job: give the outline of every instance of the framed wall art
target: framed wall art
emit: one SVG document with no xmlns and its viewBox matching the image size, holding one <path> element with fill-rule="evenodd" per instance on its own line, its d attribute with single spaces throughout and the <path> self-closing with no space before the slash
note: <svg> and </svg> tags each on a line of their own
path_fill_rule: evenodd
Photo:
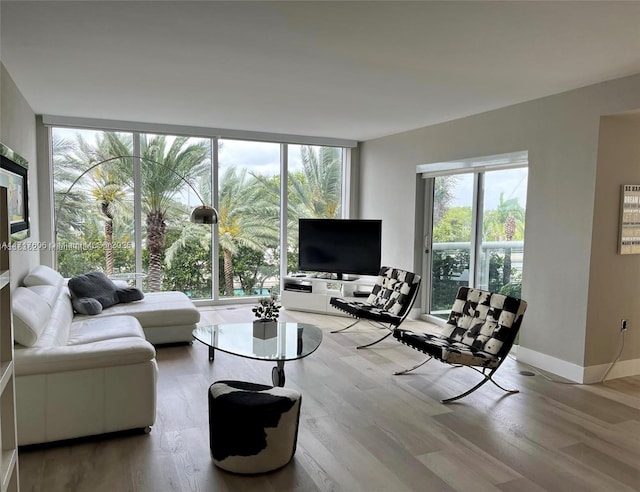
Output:
<svg viewBox="0 0 640 492">
<path fill-rule="evenodd" d="M 622 185 L 621 196 L 620 225 L 619 229 L 620 233 L 618 248 L 619 254 L 640 254 L 640 185 Z"/>
<path fill-rule="evenodd" d="M 28 163 L 25 159 L 4 145 L 0 143 L 0 185 L 6 187 L 8 191 L 8 202 L 10 229 L 12 241 L 19 241 L 29 237 Z"/>
</svg>

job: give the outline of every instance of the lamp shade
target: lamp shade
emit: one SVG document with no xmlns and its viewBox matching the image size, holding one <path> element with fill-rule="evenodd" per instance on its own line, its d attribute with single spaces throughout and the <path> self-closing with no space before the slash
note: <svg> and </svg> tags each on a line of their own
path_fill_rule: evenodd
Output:
<svg viewBox="0 0 640 492">
<path fill-rule="evenodd" d="M 201 224 L 216 224 L 218 221 L 218 213 L 215 208 L 206 205 L 202 205 L 194 208 L 191 214 L 190 221 L 194 223 Z"/>
</svg>

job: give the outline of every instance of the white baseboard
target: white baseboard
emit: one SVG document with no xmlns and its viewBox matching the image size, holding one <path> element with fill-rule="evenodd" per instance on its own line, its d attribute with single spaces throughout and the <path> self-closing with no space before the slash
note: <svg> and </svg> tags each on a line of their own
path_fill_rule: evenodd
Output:
<svg viewBox="0 0 640 492">
<path fill-rule="evenodd" d="M 613 366 L 607 375 L 606 380 L 629 376 L 638 375 L 640 374 L 640 359 L 632 359 L 630 360 L 618 361 Z M 587 384 L 600 382 L 612 363 L 586 367 L 584 373 L 584 382 Z"/>
<path fill-rule="evenodd" d="M 583 383 L 583 376 L 584 368 L 581 366 L 520 346 L 518 346 L 517 353 L 517 360 L 533 366 L 550 373 L 558 375 L 566 379 L 580 383 Z"/>
<path fill-rule="evenodd" d="M 550 373 L 555 374 L 571 381 L 583 384 L 590 384 L 599 382 L 605 374 L 611 364 L 610 363 L 593 366 L 583 367 L 518 345 L 516 358 L 520 361 Z M 612 379 L 629 376 L 640 375 L 640 359 L 633 359 L 618 362 L 612 367 L 606 379 Z"/>
</svg>

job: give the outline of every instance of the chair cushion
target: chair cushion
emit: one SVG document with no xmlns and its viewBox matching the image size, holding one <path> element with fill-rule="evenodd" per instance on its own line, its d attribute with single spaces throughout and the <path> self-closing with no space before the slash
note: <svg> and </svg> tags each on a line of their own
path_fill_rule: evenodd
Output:
<svg viewBox="0 0 640 492">
<path fill-rule="evenodd" d="M 29 289 L 24 287 L 17 287 L 12 294 L 12 306 L 14 325 L 14 340 L 23 346 L 30 347 L 34 345 L 43 331 L 48 322 L 51 315 L 51 308 L 43 298 Z"/>
<path fill-rule="evenodd" d="M 522 321 L 528 303 L 519 299 L 478 289 L 461 287 L 458 292 L 446 325 L 440 335 L 416 332 L 396 328 L 393 333 L 394 337 L 403 343 L 447 363 L 492 368 L 498 367 L 502 359 L 508 354 Z"/>
<path fill-rule="evenodd" d="M 371 293 L 365 303 L 395 315 L 402 316 L 406 310 L 413 297 L 413 294 L 419 285 L 420 277 L 414 273 L 394 268 L 384 266 L 381 269 Z"/>
<path fill-rule="evenodd" d="M 44 265 L 38 265 L 24 278 L 23 283 L 25 286 L 29 287 L 41 285 L 51 285 L 57 287 L 61 286 L 65 279 L 56 271 L 51 268 Z"/>
<path fill-rule="evenodd" d="M 373 306 L 363 302 L 357 301 L 350 301 L 340 298 L 331 298 L 330 303 L 333 306 L 357 318 L 368 319 L 391 324 L 395 326 L 399 325 L 403 321 L 400 316 L 390 313 L 381 308 Z"/>
<path fill-rule="evenodd" d="M 527 306 L 526 302 L 516 298 L 482 290 L 465 287 L 461 287 L 458 292 L 446 325 L 442 333 L 444 337 L 489 354 L 504 356 L 503 347 L 510 348 L 515 338 Z"/>
<path fill-rule="evenodd" d="M 450 364 L 458 364 L 491 368 L 499 366 L 500 358 L 494 355 L 442 336 L 401 329 L 395 329 L 393 333 L 394 338 L 411 347 Z"/>
<path fill-rule="evenodd" d="M 415 294 L 420 284 L 420 276 L 410 272 L 390 267 L 382 267 L 377 278 L 371 293 L 365 302 L 344 299 L 335 297 L 330 299 L 330 305 L 347 313 L 357 318 L 366 319 L 387 323 L 396 326 L 400 325 L 406 316 L 415 298 Z"/>
</svg>

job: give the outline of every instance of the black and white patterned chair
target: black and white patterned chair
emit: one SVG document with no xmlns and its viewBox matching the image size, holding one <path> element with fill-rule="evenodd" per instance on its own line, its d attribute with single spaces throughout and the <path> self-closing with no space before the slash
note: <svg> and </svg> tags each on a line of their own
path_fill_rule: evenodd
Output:
<svg viewBox="0 0 640 492">
<path fill-rule="evenodd" d="M 388 331 L 383 337 L 373 342 L 356 347 L 359 349 L 371 346 L 385 339 L 406 319 L 417 296 L 421 280 L 420 276 L 404 270 L 383 266 L 379 273 L 371 293 L 364 302 L 336 297 L 330 298 L 330 304 L 336 308 L 356 318 L 356 321 L 346 327 L 332 332 L 338 333 L 354 326 L 363 319 L 378 323 Z"/>
<path fill-rule="evenodd" d="M 421 366 L 433 358 L 452 365 L 468 366 L 483 375 L 483 380 L 467 391 L 457 396 L 442 400 L 442 403 L 448 403 L 467 396 L 489 380 L 503 390 L 512 394 L 519 391 L 505 389 L 493 380 L 492 376 L 508 355 L 520 327 L 527 303 L 520 299 L 483 290 L 461 287 L 458 292 L 446 325 L 442 333 L 438 335 L 417 332 L 401 329 L 394 330 L 393 336 L 404 344 L 425 353 L 429 356 L 426 360 L 411 368 L 395 373 L 404 374 Z"/>
<path fill-rule="evenodd" d="M 215 465 L 230 472 L 246 474 L 254 474 L 268 472 L 282 467 L 291 461 L 296 449 L 301 401 L 300 393 L 291 389 L 240 381 L 218 381 L 211 385 L 208 392 L 210 445 L 211 455 Z"/>
</svg>

